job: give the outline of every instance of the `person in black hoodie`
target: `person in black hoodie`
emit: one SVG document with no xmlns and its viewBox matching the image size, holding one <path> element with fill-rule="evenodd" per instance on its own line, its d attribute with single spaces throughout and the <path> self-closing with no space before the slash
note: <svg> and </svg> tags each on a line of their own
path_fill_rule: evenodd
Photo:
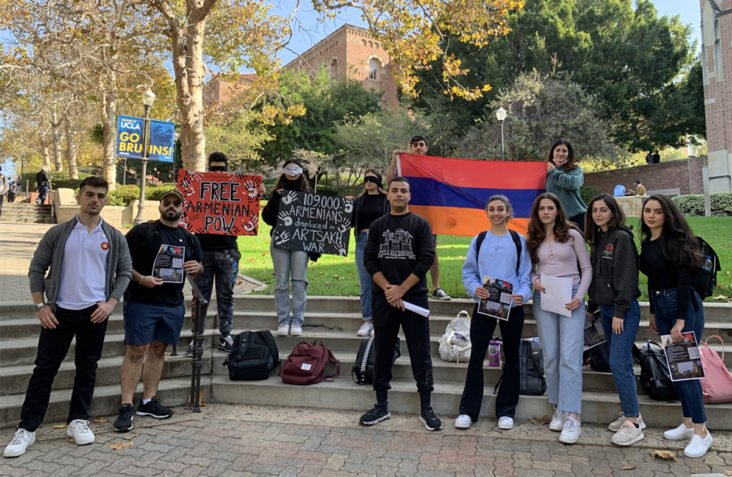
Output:
<svg viewBox="0 0 732 477">
<path fill-rule="evenodd" d="M 289 250 L 280 248 L 272 241 L 270 247 L 270 252 L 273 264 L 275 276 L 275 302 L 278 321 L 277 334 L 281 336 L 301 336 L 307 295 L 307 284 L 306 273 L 309 257 L 307 252 L 298 250 Z M 272 237 L 276 227 L 280 204 L 284 190 L 291 190 L 303 192 L 310 192 L 309 182 L 305 176 L 302 165 L 296 160 L 290 159 L 283 164 L 283 172 L 275 185 L 268 202 L 261 214 L 264 221 L 273 228 L 269 233 Z M 292 316 L 290 316 L 290 281 L 292 285 Z"/>
<path fill-rule="evenodd" d="M 701 298 L 691 285 L 693 269 L 702 268 L 704 258 L 695 235 L 679 210 L 668 198 L 660 195 L 651 195 L 643 203 L 643 219 L 641 224 L 642 250 L 640 257 L 640 269 L 648 278 L 648 288 L 650 307 L 649 327 L 653 333 L 664 335 L 669 334 L 674 342 L 682 341 L 682 333 L 693 331 L 698 342 L 704 331 L 704 311 Z M 706 428 L 706 416 L 704 406 L 704 398 L 699 380 L 683 380 L 675 383 L 682 406 L 683 422 L 678 427 L 664 432 L 664 438 L 671 440 L 691 439 L 684 451 L 685 456 L 695 458 L 704 456 L 712 444 L 712 437 Z"/>
<path fill-rule="evenodd" d="M 600 194 L 592 199 L 588 205 L 585 231 L 587 241 L 591 247 L 590 254 L 593 276 L 589 291 L 588 315 L 600 306 L 603 327 L 610 346 L 609 363 L 623 411 L 618 419 L 607 427 L 615 433 L 611 439 L 614 444 L 626 447 L 644 438 L 642 430 L 645 426 L 641 418 L 633 366 L 632 350 L 640 321 L 640 309 L 637 299 L 640 295 L 638 284 L 638 253 L 630 229 L 625 226 L 625 214 L 610 194 Z"/>
<path fill-rule="evenodd" d="M 376 393 L 377 404 L 360 417 L 360 424 L 372 426 L 389 417 L 387 395 L 390 388 L 395 341 L 400 327 L 403 329 L 409 352 L 413 375 L 417 383 L 421 406 L 420 420 L 429 431 L 442 429 L 442 423 L 434 413 L 430 403 L 433 386 L 433 379 L 428 318 L 405 308 L 410 304 L 428 309 L 427 285 L 425 276 L 433 262 L 435 253 L 430 225 L 427 221 L 409 211 L 410 189 L 408 180 L 403 177 L 396 177 L 390 182 L 387 197 L 391 208 L 390 213 L 375 220 L 371 225 L 365 250 L 364 264 L 374 283 L 373 289 L 374 347 L 375 357 L 373 386 Z"/>
</svg>

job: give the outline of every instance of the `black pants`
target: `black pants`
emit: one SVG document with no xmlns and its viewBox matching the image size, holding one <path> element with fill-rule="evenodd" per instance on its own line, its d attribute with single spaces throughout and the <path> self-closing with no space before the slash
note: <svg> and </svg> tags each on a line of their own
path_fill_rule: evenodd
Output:
<svg viewBox="0 0 732 477">
<path fill-rule="evenodd" d="M 584 233 L 586 214 L 585 212 L 582 213 L 569 218 L 569 222 L 570 221 L 576 224 L 580 230 Z"/>
<path fill-rule="evenodd" d="M 68 310 L 56 308 L 55 315 L 59 323 L 55 329 L 42 329 L 39 339 L 34 371 L 30 379 L 21 412 L 21 419 L 19 427 L 31 432 L 35 431 L 42 422 L 48 407 L 53 381 L 75 335 L 76 338 L 75 357 L 76 370 L 67 423 L 75 419 L 88 420 L 88 413 L 95 387 L 97 364 L 101 356 L 108 320 L 95 324 L 90 321 L 90 316 L 97 307 L 97 304 L 82 310 Z"/>
<path fill-rule="evenodd" d="M 507 416 L 513 418 L 519 400 L 520 380 L 519 353 L 520 343 L 524 320 L 524 311 L 522 306 L 512 308 L 509 317 L 508 321 L 499 320 L 477 313 L 477 305 L 472 314 L 470 330 L 470 335 L 472 346 L 465 384 L 459 408 L 459 414 L 468 414 L 474 423 L 478 420 L 484 392 L 484 376 L 483 365 L 488 346 L 498 320 L 501 331 L 503 351 L 505 359 L 501 383 L 496 400 L 496 417 Z"/>
<path fill-rule="evenodd" d="M 383 293 L 373 293 L 374 348 L 375 356 L 373 388 L 377 391 L 390 389 L 390 383 L 392 376 L 392 363 L 394 355 L 394 344 L 401 324 L 406 340 L 413 374 L 420 392 L 431 392 L 433 388 L 433 373 L 430 352 L 430 340 L 428 319 L 417 314 L 407 311 L 402 311 L 392 306 L 387 302 Z M 419 300 L 415 299 L 407 300 L 414 304 L 426 308 L 428 307 L 427 296 Z"/>
</svg>

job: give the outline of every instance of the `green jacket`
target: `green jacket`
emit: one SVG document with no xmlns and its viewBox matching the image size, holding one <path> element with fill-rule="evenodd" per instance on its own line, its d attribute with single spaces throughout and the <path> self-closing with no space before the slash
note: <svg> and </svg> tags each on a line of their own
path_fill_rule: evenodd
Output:
<svg viewBox="0 0 732 477">
<path fill-rule="evenodd" d="M 46 302 L 53 308 L 56 302 L 59 286 L 66 242 L 76 224 L 76 217 L 66 222 L 55 226 L 45 233 L 38 246 L 31 261 L 28 274 L 31 292 L 45 292 Z M 106 297 L 120 300 L 129 283 L 132 276 L 132 262 L 125 237 L 115 228 L 103 221 L 102 228 L 110 243 L 110 252 L 107 257 L 106 280 Z M 50 272 L 45 275 L 50 266 Z"/>
<path fill-rule="evenodd" d="M 579 189 L 584 183 L 583 170 L 579 166 L 572 170 L 567 172 L 560 168 L 556 168 L 547 174 L 545 187 L 547 192 L 551 192 L 558 196 L 567 213 L 567 217 L 570 218 L 585 212 L 587 208 L 580 195 Z"/>
</svg>

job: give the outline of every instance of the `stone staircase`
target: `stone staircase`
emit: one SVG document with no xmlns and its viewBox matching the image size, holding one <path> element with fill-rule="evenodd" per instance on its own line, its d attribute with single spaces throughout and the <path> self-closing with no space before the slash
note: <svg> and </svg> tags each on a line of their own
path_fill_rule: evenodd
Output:
<svg viewBox="0 0 732 477">
<path fill-rule="evenodd" d="M 56 223 L 53 205 L 45 205 L 23 202 L 17 202 L 9 203 L 6 201 L 2 207 L 2 215 L 1 220 L 5 222 L 43 223 L 47 223 L 52 224 Z"/>
<path fill-rule="evenodd" d="M 296 388 L 285 384 L 275 375 L 264 381 L 234 382 L 228 379 L 227 369 L 222 365 L 226 355 L 213 347 L 218 334 L 214 327 L 214 312 L 207 317 L 202 383 L 203 401 L 281 406 L 301 406 L 325 409 L 366 410 L 373 406 L 375 396 L 371 386 L 358 386 L 350 377 L 360 340 L 355 333 L 361 323 L 358 297 L 309 297 L 303 337 L 275 337 L 282 360 L 299 341 L 321 339 L 341 362 L 341 375 L 334 381 Z M 17 424 L 28 378 L 32 371 L 39 327 L 27 304 L 9 303 L 0 306 L 0 428 Z M 461 309 L 472 310 L 472 301 L 454 300 L 450 302 L 431 302 L 430 330 L 435 383 L 432 405 L 448 426 L 456 415 L 464 382 L 466 363 L 445 363 L 438 357 L 438 342 L 447 324 Z M 121 305 L 110 319 L 103 356 L 99 364 L 96 392 L 91 411 L 94 416 L 115 414 L 119 404 L 119 370 L 124 350 Z M 617 417 L 620 407 L 611 374 L 592 371 L 586 366 L 583 376 L 583 421 L 590 423 L 607 423 Z M 158 396 L 168 405 L 181 406 L 186 402 L 190 386 L 191 364 L 184 352 L 190 338 L 188 323 L 178 348 L 179 356 L 168 356 Z M 274 329 L 276 321 L 272 296 L 239 296 L 235 300 L 234 332 L 245 330 Z M 395 364 L 389 408 L 396 413 L 417 413 L 419 404 L 409 362 L 407 347 L 403 342 L 401 356 Z M 65 419 L 74 375 L 73 345 L 56 378 L 46 421 Z M 638 386 L 642 412 L 650 426 L 675 426 L 680 418 L 680 404 L 654 401 L 647 397 Z M 721 304 L 707 304 L 706 309 L 706 335 L 719 334 L 727 343 L 732 343 L 732 307 Z M 521 419 L 552 414 L 545 396 L 521 396 L 517 417 Z M 706 406 L 711 429 L 732 430 L 732 404 Z M 499 377 L 499 370 L 485 366 L 486 391 L 481 414 L 492 419 L 494 410 L 493 386 Z M 523 335 L 528 338 L 537 334 L 530 306 L 526 306 L 527 315 Z M 642 322 L 637 339 L 639 345 L 650 336 L 646 322 Z M 732 368 L 732 353 L 726 353 L 726 365 Z M 643 317 L 648 314 L 647 305 L 643 307 Z M 214 302 L 208 310 L 216 310 Z"/>
</svg>

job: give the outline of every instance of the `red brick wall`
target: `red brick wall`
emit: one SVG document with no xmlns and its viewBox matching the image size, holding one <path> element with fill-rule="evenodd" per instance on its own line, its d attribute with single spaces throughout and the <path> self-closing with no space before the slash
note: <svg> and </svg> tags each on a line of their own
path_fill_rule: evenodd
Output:
<svg viewBox="0 0 732 477">
<path fill-rule="evenodd" d="M 597 188 L 601 192 L 612 193 L 616 185 L 621 184 L 629 190 L 634 188 L 634 180 L 640 179 L 648 191 L 679 188 L 682 195 L 689 194 L 703 194 L 703 186 L 702 169 L 706 163 L 706 157 L 693 157 L 686 160 L 671 161 L 603 172 L 585 173 L 584 185 Z"/>
</svg>

